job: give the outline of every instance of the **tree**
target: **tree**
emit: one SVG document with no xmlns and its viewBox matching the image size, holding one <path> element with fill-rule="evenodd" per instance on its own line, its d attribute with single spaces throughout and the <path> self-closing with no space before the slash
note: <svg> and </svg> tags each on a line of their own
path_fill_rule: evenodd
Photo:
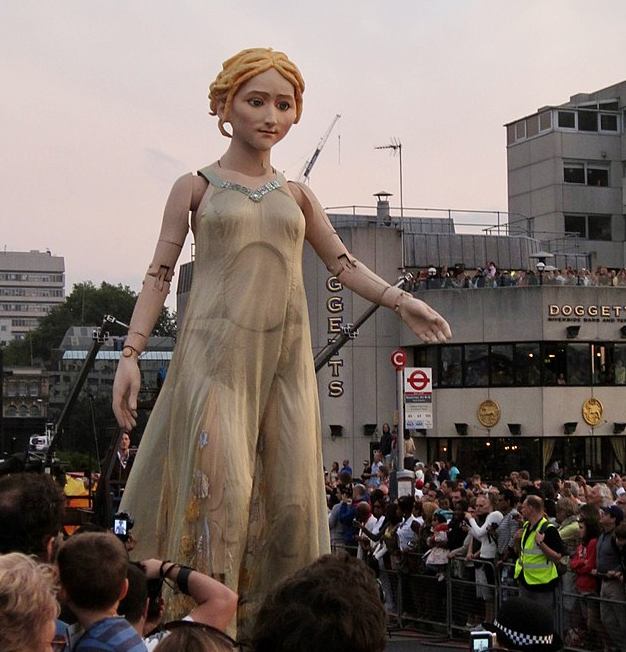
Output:
<svg viewBox="0 0 626 652">
<path fill-rule="evenodd" d="M 42 319 L 37 328 L 30 332 L 25 339 L 9 343 L 4 352 L 4 365 L 9 366 L 28 366 L 34 362 L 45 363 L 50 360 L 52 348 L 58 348 L 67 330 L 72 326 L 100 326 L 105 315 L 110 314 L 123 323 L 129 323 L 137 296 L 128 286 L 113 285 L 103 281 L 98 289 L 91 281 L 76 283 L 65 301 L 54 308 Z M 174 314 L 164 307 L 154 330 L 154 335 L 175 337 L 176 330 Z M 116 324 L 109 324 L 110 335 L 124 336 L 127 329 Z"/>
</svg>

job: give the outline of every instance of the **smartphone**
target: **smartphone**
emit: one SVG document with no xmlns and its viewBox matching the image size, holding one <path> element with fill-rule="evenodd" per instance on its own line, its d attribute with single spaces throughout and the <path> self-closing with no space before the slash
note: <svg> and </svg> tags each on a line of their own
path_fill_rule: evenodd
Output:
<svg viewBox="0 0 626 652">
<path fill-rule="evenodd" d="M 494 648 L 496 644 L 496 634 L 488 631 L 470 631 L 470 652 L 482 652 Z"/>
<path fill-rule="evenodd" d="M 119 512 L 114 515 L 113 533 L 123 542 L 129 541 L 130 531 L 134 524 L 132 517 L 125 512 Z"/>
</svg>

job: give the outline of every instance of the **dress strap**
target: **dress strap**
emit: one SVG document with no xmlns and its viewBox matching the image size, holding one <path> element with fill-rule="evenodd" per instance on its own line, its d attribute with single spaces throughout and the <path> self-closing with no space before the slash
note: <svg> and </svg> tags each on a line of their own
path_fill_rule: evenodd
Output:
<svg viewBox="0 0 626 652">
<path fill-rule="evenodd" d="M 207 166 L 197 171 L 198 175 L 206 179 L 208 182 L 216 187 L 222 187 L 222 181 L 209 166 Z"/>
</svg>

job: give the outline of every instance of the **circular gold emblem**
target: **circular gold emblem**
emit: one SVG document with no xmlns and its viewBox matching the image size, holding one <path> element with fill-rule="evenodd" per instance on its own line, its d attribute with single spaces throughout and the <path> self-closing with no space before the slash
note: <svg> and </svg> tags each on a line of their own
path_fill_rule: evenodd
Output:
<svg viewBox="0 0 626 652">
<path fill-rule="evenodd" d="M 585 422 L 591 426 L 596 426 L 603 421 L 603 406 L 599 399 L 593 398 L 589 398 L 582 404 L 582 415 Z"/>
<path fill-rule="evenodd" d="M 486 399 L 478 406 L 477 416 L 480 423 L 485 427 L 490 428 L 496 425 L 500 419 L 501 413 L 499 405 L 494 401 L 490 399 Z"/>
</svg>

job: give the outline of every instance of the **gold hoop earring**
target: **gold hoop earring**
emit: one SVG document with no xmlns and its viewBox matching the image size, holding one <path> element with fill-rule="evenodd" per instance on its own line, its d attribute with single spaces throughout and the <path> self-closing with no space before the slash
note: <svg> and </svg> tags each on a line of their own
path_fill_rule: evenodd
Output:
<svg viewBox="0 0 626 652">
<path fill-rule="evenodd" d="M 219 120 L 218 118 L 218 128 L 221 133 L 228 138 L 232 138 L 232 134 L 231 134 L 227 131 L 226 130 L 224 126 L 226 124 L 231 124 L 227 121 L 225 121 L 220 118 Z"/>
</svg>

